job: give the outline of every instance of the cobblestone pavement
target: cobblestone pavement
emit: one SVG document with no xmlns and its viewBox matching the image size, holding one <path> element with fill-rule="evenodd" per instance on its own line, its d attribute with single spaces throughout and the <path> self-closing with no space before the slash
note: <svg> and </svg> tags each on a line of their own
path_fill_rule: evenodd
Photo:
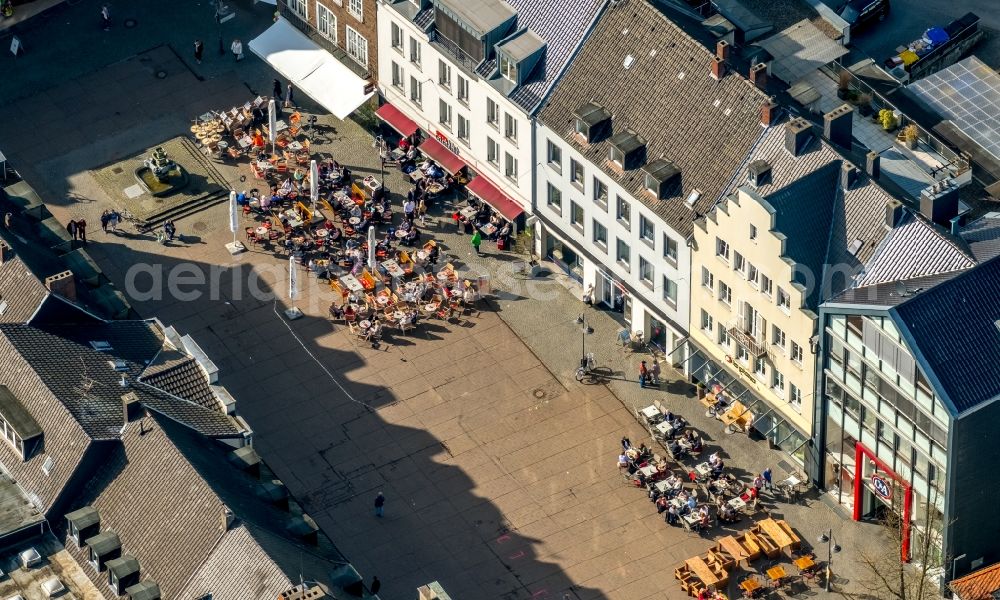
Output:
<svg viewBox="0 0 1000 600">
<path fill-rule="evenodd" d="M 177 222 L 184 241 L 162 246 L 147 235 L 91 235 L 90 252 L 117 286 L 125 290 L 137 264 L 151 267 L 133 281 L 132 301 L 143 315 L 154 315 L 194 336 L 222 369 L 222 376 L 254 430 L 263 456 L 365 576 L 379 575 L 384 598 L 412 598 L 414 586 L 439 578 L 456 599 L 487 598 L 557 600 L 684 597 L 671 572 L 685 558 L 706 552 L 711 540 L 665 526 L 641 492 L 622 483 L 614 464 L 622 434 L 637 442 L 644 436 L 630 409 L 662 397 L 719 448 L 736 474 L 748 475 L 778 464 L 778 454 L 743 436 L 727 436 L 678 385 L 671 392 L 640 388 L 626 379 L 586 387 L 572 380 L 582 338 L 573 318 L 584 308 L 562 276 L 529 277 L 517 271 L 524 258 L 492 251 L 475 257 L 466 237 L 451 231 L 444 206 L 434 209 L 428 228 L 461 270 L 490 276 L 496 293 L 489 309 L 454 324 L 429 322 L 418 336 L 393 339 L 376 351 L 325 320 L 329 291 L 312 277 L 304 279 L 302 298 L 295 303 L 307 317 L 289 324 L 279 313 L 286 305 L 285 258 L 256 250 L 232 257 L 222 247 L 229 238 L 225 206 L 219 205 Z M 32 138 L 23 124 L 0 128 L 0 143 L 61 220 L 82 216 L 93 222 L 111 201 L 86 171 L 185 131 L 192 115 L 245 100 L 247 79 L 270 82 L 269 70 L 253 57 L 200 78 L 163 47 L 131 57 L 131 47 L 123 42 L 118 61 L 110 55 L 53 87 L 28 77 L 36 95 L 9 104 L 25 115 L 36 101 L 59 120 L 34 121 Z M 834 561 L 840 587 L 855 585 L 849 552 L 873 530 L 842 519 L 814 497 L 794 506 L 765 498 L 763 509 L 790 522 L 807 542 L 829 527 L 846 551 Z M 355 123 L 327 119 L 328 150 L 360 176 L 380 173 L 369 133 Z M 586 309 L 594 333 L 585 342 L 601 364 L 632 377 L 637 359 L 614 346 L 617 323 L 609 313 Z M 210 294 L 195 300 L 140 295 L 158 272 L 167 283 L 185 267 L 207 274 L 205 281 L 187 287 Z M 99 98 L 103 119 L 66 116 L 73 98 Z M 250 186 L 245 167 L 221 166 L 220 171 L 235 187 Z M 371 500 L 378 489 L 389 497 L 386 519 L 371 517 Z M 384 174 L 396 204 L 408 187 L 398 171 Z M 151 60 L 168 71 L 166 79 L 140 85 Z M 268 23 L 243 23 L 247 39 Z M 135 78 L 131 88 L 104 89 Z M 253 288 L 278 297 L 253 297 Z M 795 596 L 823 595 L 814 588 Z"/>
</svg>

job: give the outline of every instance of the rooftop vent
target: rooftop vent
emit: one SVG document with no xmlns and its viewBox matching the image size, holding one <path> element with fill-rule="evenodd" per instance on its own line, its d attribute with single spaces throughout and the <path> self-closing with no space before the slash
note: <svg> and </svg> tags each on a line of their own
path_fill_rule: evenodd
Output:
<svg viewBox="0 0 1000 600">
<path fill-rule="evenodd" d="M 40 564 L 42 558 L 38 551 L 33 546 L 19 553 L 19 560 L 23 568 L 30 568 Z"/>
<path fill-rule="evenodd" d="M 793 156 L 801 156 L 812 137 L 811 124 L 800 116 L 789 121 L 785 127 L 785 149 Z"/>
<path fill-rule="evenodd" d="M 748 181 L 753 187 L 758 188 L 771 182 L 771 165 L 765 160 L 758 159 L 751 162 L 748 167 Z"/>
<path fill-rule="evenodd" d="M 127 362 L 121 359 L 116 359 L 112 361 L 108 361 L 109 366 L 116 372 L 123 372 L 128 371 L 128 366 Z"/>
<path fill-rule="evenodd" d="M 856 256 L 862 247 L 864 243 L 859 239 L 855 239 L 851 244 L 848 249 L 848 251 L 852 256 Z"/>
<path fill-rule="evenodd" d="M 601 141 L 610 134 L 612 114 L 602 106 L 594 102 L 588 102 L 574 112 L 575 122 L 575 131 L 589 143 Z"/>
<path fill-rule="evenodd" d="M 628 70 L 635 64 L 636 58 L 630 54 L 625 57 L 623 64 L 624 69 Z"/>
<path fill-rule="evenodd" d="M 92 348 L 98 351 L 104 352 L 109 351 L 113 349 L 112 345 L 106 341 L 90 341 L 89 343 Z"/>
<path fill-rule="evenodd" d="M 52 577 L 42 582 L 41 587 L 46 597 L 51 598 L 60 594 L 67 589 L 58 577 Z"/>
</svg>

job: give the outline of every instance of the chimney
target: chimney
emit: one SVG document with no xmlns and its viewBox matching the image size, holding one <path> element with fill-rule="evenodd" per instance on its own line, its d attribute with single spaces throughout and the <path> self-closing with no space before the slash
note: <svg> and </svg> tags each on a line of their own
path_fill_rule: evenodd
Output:
<svg viewBox="0 0 1000 600">
<path fill-rule="evenodd" d="M 717 56 L 713 56 L 711 64 L 711 77 L 717 80 L 721 80 L 724 76 L 726 72 L 726 66 L 723 60 Z"/>
<path fill-rule="evenodd" d="M 874 151 L 869 151 L 866 155 L 866 172 L 871 179 L 877 181 L 880 176 L 880 155 Z"/>
<path fill-rule="evenodd" d="M 75 284 L 75 280 L 72 272 L 67 270 L 45 278 L 45 286 L 49 292 L 54 293 L 73 301 L 77 300 Z"/>
<path fill-rule="evenodd" d="M 964 219 L 964 215 L 958 215 L 950 220 L 950 230 L 951 234 L 955 236 L 959 236 L 962 228 Z"/>
<path fill-rule="evenodd" d="M 852 126 L 853 108 L 847 104 L 845 104 L 824 115 L 824 136 L 832 143 L 846 149 L 851 149 L 852 145 Z"/>
<path fill-rule="evenodd" d="M 903 203 L 895 199 L 891 199 L 886 202 L 885 211 L 885 224 L 887 229 L 893 229 L 899 225 L 905 213 L 904 212 Z"/>
<path fill-rule="evenodd" d="M 952 180 L 946 179 L 922 190 L 920 196 L 920 213 L 932 222 L 950 229 L 952 219 L 958 215 L 959 187 L 953 184 Z"/>
<path fill-rule="evenodd" d="M 716 52 L 716 56 L 720 61 L 725 62 L 729 61 L 730 52 L 731 48 L 728 42 L 724 40 L 717 41 Z"/>
<path fill-rule="evenodd" d="M 750 82 L 760 89 L 762 90 L 766 90 L 767 82 L 767 65 L 763 63 L 759 63 L 750 68 L 749 75 Z"/>
<path fill-rule="evenodd" d="M 143 418 L 144 414 L 139 397 L 133 392 L 129 392 L 122 395 L 121 398 L 123 406 L 124 421 L 127 423 L 135 421 Z"/>
<path fill-rule="evenodd" d="M 842 190 L 851 190 L 858 180 L 858 170 L 856 166 L 846 161 L 842 165 L 840 175 L 840 185 Z"/>
<path fill-rule="evenodd" d="M 0 264 L 3 264 L 13 259 L 14 257 L 14 253 L 11 247 L 4 241 L 0 239 Z"/>
<path fill-rule="evenodd" d="M 766 103 L 761 106 L 760 114 L 761 118 L 761 124 L 764 126 L 769 126 L 778 120 L 779 108 L 777 104 L 773 99 L 769 99 Z"/>
<path fill-rule="evenodd" d="M 810 123 L 801 117 L 797 117 L 788 122 L 785 127 L 785 147 L 788 152 L 794 156 L 801 156 L 801 155 L 812 136 L 811 127 Z"/>
<path fill-rule="evenodd" d="M 235 525 L 237 520 L 235 515 L 225 504 L 222 508 L 221 517 L 221 523 L 222 531 L 229 531 Z"/>
</svg>

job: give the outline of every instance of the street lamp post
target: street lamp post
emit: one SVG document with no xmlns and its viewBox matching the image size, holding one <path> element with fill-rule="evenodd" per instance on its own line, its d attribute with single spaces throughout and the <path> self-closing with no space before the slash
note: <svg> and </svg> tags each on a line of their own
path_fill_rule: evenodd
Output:
<svg viewBox="0 0 1000 600">
<path fill-rule="evenodd" d="M 832 557 L 833 553 L 839 553 L 841 548 L 836 542 L 832 534 L 832 529 L 830 529 L 825 533 L 821 534 L 819 538 L 819 542 L 828 544 L 828 557 L 826 566 L 825 585 L 825 591 L 830 592 L 831 590 L 832 568 Z"/>
<path fill-rule="evenodd" d="M 593 328 L 587 324 L 585 314 L 580 312 L 575 322 L 581 326 L 581 365 L 586 363 L 586 352 L 585 345 L 586 335 L 593 333 Z"/>
</svg>

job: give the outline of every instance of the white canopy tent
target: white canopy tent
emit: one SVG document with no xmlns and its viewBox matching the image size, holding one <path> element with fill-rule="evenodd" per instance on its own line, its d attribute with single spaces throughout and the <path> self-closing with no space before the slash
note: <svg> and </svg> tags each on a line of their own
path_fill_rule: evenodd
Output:
<svg viewBox="0 0 1000 600">
<path fill-rule="evenodd" d="M 250 50 L 273 67 L 279 73 L 290 81 L 296 89 L 308 95 L 339 119 L 344 119 L 374 94 L 365 92 L 366 81 L 360 77 L 284 19 L 280 18 L 273 25 L 248 44 Z"/>
</svg>

